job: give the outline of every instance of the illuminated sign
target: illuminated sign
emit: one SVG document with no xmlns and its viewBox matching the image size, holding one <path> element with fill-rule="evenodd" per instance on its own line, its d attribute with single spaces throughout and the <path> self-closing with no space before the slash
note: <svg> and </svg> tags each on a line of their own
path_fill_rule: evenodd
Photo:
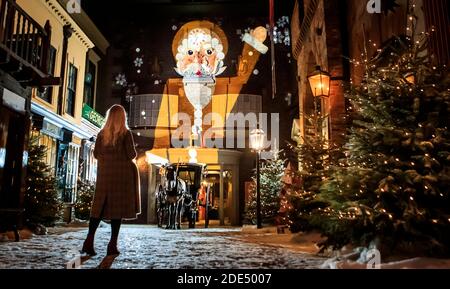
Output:
<svg viewBox="0 0 450 289">
<path fill-rule="evenodd" d="M 82 117 L 98 127 L 102 127 L 105 121 L 105 118 L 99 113 L 86 104 L 84 104 L 83 107 L 82 113 Z"/>
</svg>

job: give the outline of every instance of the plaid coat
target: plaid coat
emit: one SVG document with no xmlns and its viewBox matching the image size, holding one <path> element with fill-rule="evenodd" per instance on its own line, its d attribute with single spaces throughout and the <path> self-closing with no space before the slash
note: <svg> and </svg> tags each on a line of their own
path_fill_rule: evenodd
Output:
<svg viewBox="0 0 450 289">
<path fill-rule="evenodd" d="M 102 218 L 107 220 L 120 219 L 135 219 L 141 213 L 139 172 L 134 160 L 137 157 L 132 134 L 129 130 L 126 135 L 119 141 L 116 146 L 107 146 L 103 144 L 102 133 L 98 135 L 94 151 L 94 155 L 98 162 L 97 180 L 96 189 L 91 211 L 91 217 L 96 218 Z"/>
</svg>

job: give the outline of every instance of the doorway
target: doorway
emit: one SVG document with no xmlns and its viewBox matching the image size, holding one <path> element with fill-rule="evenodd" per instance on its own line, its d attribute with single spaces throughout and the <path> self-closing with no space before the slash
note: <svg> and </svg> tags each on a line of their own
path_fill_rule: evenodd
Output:
<svg viewBox="0 0 450 289">
<path fill-rule="evenodd" d="M 222 179 L 220 171 L 208 171 L 208 175 L 204 180 L 200 197 L 202 203 L 206 204 L 207 199 L 209 203 L 208 212 L 208 218 L 211 224 L 231 225 L 232 221 L 231 219 L 233 199 L 233 175 L 232 171 L 222 171 Z M 204 206 L 202 206 L 199 213 L 199 218 L 201 222 L 204 222 L 206 218 L 206 211 Z M 221 195 L 221 179 L 223 183 L 223 190 Z M 209 188 L 209 194 L 208 191 L 208 186 Z"/>
<path fill-rule="evenodd" d="M 7 208 L 11 209 L 20 208 L 22 205 L 22 199 L 23 197 L 21 193 L 22 189 L 24 168 L 26 167 L 27 160 L 27 156 L 24 152 L 26 136 L 26 126 L 25 117 L 4 107 L 0 107 L 0 208 Z"/>
</svg>

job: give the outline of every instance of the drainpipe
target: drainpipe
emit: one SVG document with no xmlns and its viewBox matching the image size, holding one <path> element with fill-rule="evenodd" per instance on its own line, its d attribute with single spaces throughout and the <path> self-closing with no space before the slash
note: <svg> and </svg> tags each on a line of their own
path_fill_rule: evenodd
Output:
<svg viewBox="0 0 450 289">
<path fill-rule="evenodd" d="M 60 77 L 61 79 L 61 84 L 59 88 L 58 99 L 58 107 L 57 111 L 58 115 L 63 115 L 64 110 L 63 97 L 64 93 L 64 89 L 66 81 L 65 76 L 66 72 L 67 58 L 68 42 L 73 33 L 73 31 L 70 25 L 65 25 L 63 28 L 63 35 L 64 35 L 62 52 L 61 67 Z"/>
</svg>

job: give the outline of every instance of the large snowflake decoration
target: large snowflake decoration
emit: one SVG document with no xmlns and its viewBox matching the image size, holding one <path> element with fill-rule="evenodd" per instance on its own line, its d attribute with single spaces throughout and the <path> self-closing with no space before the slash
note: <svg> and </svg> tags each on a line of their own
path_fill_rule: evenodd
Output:
<svg viewBox="0 0 450 289">
<path fill-rule="evenodd" d="M 274 26 L 273 35 L 275 44 L 283 44 L 287 46 L 291 46 L 291 40 L 289 26 L 289 17 L 287 16 L 282 16 L 277 22 L 275 28 Z"/>
<path fill-rule="evenodd" d="M 115 81 L 116 85 L 124 87 L 128 86 L 127 85 L 127 80 L 125 75 L 121 73 L 116 76 Z"/>
<path fill-rule="evenodd" d="M 277 27 L 282 28 L 283 28 L 289 25 L 289 17 L 287 16 L 282 16 L 277 22 Z"/>
<path fill-rule="evenodd" d="M 143 58 L 141 57 L 137 57 L 134 61 L 135 68 L 136 67 L 141 67 L 143 64 Z"/>
<path fill-rule="evenodd" d="M 274 28 L 273 34 L 275 44 L 283 44 L 287 46 L 289 46 L 291 45 L 291 41 L 289 29 L 287 28 L 282 29 L 275 27 Z"/>
</svg>

